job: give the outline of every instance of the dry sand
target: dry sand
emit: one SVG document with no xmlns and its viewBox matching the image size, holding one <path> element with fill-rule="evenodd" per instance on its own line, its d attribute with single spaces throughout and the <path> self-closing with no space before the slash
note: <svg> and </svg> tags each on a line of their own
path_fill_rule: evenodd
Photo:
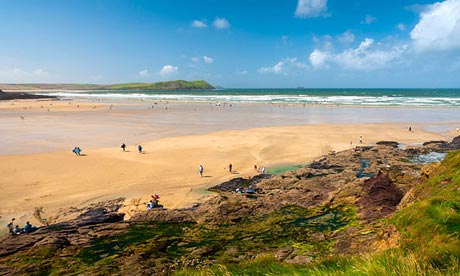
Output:
<svg viewBox="0 0 460 276">
<path fill-rule="evenodd" d="M 253 168 L 255 163 L 259 167 L 280 164 L 304 164 L 332 150 L 338 151 L 350 148 L 350 141 L 354 141 L 353 147 L 363 136 L 364 145 L 370 145 L 380 140 L 394 140 L 406 144 L 416 144 L 430 140 L 447 139 L 439 133 L 424 131 L 417 124 L 412 127 L 416 130 L 412 132 L 407 131 L 407 124 L 396 123 L 388 124 L 375 123 L 371 124 L 319 124 L 296 126 L 282 126 L 214 131 L 199 134 L 151 139 L 149 143 L 141 141 L 145 151 L 142 155 L 137 151 L 136 144 L 127 143 L 128 151 L 123 153 L 118 144 L 108 147 L 95 146 L 86 148 L 82 145 L 84 156 L 76 156 L 71 151 L 75 143 L 67 141 L 59 141 L 55 143 L 69 146 L 67 151 L 51 151 L 33 154 L 16 154 L 0 155 L 0 214 L 3 222 L 14 216 L 21 218 L 21 223 L 30 217 L 35 207 L 44 207 L 47 217 L 60 207 L 79 206 L 106 199 L 124 197 L 129 199 L 141 198 L 144 203 L 152 193 L 161 195 L 160 202 L 167 208 L 187 207 L 206 196 L 205 188 L 232 178 L 252 176 L 256 173 Z M 85 113 L 65 106 L 77 104 L 59 103 L 61 113 L 55 113 L 55 120 L 59 118 L 72 126 L 72 121 L 66 122 L 67 111 L 78 117 Z M 15 118 L 23 111 L 23 107 L 7 107 L 5 102 L 0 108 L 8 111 L 3 113 Z M 135 110 L 128 110 L 135 128 L 143 127 L 134 119 L 139 118 L 142 122 L 142 114 Z M 91 135 L 97 135 L 104 143 L 104 127 L 91 129 Z M 81 108 L 90 112 L 95 103 L 79 103 Z M 46 124 L 46 130 L 50 136 L 61 131 Z M 26 102 L 34 109 L 40 108 L 41 102 Z M 201 163 L 204 167 L 204 177 L 199 177 L 198 168 Z M 29 128 L 42 128 L 38 118 Z M 39 113 L 30 113 L 25 120 L 36 117 L 41 118 Z M 230 161 L 233 165 L 234 174 L 227 172 Z M 100 104 L 96 108 L 105 108 L 104 113 L 110 104 Z M 23 133 L 10 134 L 20 140 Z M 110 133 L 106 135 L 109 142 L 112 138 Z M 176 120 L 180 121 L 182 115 L 178 114 Z M 137 136 L 144 138 L 148 137 L 141 133 Z M 98 118 L 103 113 L 95 113 Z M 39 222 L 32 220 L 35 225 Z"/>
</svg>

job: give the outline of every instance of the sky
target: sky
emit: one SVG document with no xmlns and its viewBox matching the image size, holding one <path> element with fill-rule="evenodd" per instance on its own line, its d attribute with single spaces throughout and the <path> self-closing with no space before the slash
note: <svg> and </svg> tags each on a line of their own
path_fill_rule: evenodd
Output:
<svg viewBox="0 0 460 276">
<path fill-rule="evenodd" d="M 286 88 L 290 87 L 323 88 L 460 88 L 460 0 L 431 1 L 427 0 L 264 0 L 13 0 L 0 0 L 0 83 L 98 83 L 153 82 L 179 79 L 190 80 L 204 79 L 212 84 L 228 88 Z"/>
</svg>

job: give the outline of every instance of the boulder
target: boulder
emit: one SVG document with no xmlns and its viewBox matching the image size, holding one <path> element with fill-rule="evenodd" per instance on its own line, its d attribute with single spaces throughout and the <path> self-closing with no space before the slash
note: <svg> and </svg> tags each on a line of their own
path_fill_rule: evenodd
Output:
<svg viewBox="0 0 460 276">
<path fill-rule="evenodd" d="M 390 147 L 397 148 L 399 144 L 398 142 L 392 141 L 380 141 L 375 144 L 379 145 L 390 146 Z"/>
</svg>

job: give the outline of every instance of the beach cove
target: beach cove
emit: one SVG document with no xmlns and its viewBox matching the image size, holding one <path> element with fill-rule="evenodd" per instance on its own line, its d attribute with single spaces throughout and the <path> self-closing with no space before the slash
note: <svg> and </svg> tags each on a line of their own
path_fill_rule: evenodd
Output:
<svg viewBox="0 0 460 276">
<path fill-rule="evenodd" d="M 359 137 L 363 136 L 363 145 L 371 145 L 380 140 L 395 140 L 407 145 L 414 145 L 431 140 L 447 140 L 455 136 L 455 128 L 459 123 L 456 109 L 448 107 L 374 107 L 305 105 L 295 104 L 287 105 L 243 103 L 211 103 L 126 100 L 80 100 L 64 99 L 59 101 L 40 100 L 6 101 L 0 103 L 0 129 L 3 139 L 0 160 L 0 181 L 1 197 L 0 214 L 4 222 L 15 216 L 22 220 L 30 219 L 35 207 L 44 207 L 46 217 L 61 207 L 79 206 L 111 198 L 124 197 L 129 200 L 139 198 L 145 203 L 152 194 L 159 194 L 163 205 L 167 208 L 177 208 L 188 207 L 210 195 L 205 188 L 236 177 L 255 176 L 254 165 L 269 167 L 281 164 L 305 164 L 318 157 L 333 151 L 345 150 L 359 144 Z M 75 146 L 82 147 L 84 156 L 77 156 L 70 151 Z M 201 163 L 204 167 L 204 177 L 199 176 L 198 167 Z M 139 154 L 136 147 L 140 143 L 146 153 Z M 127 143 L 128 151 L 124 152 L 119 148 L 122 143 Z M 234 174 L 228 172 L 228 163 L 233 163 Z M 414 131 L 408 131 L 409 124 Z"/>
</svg>

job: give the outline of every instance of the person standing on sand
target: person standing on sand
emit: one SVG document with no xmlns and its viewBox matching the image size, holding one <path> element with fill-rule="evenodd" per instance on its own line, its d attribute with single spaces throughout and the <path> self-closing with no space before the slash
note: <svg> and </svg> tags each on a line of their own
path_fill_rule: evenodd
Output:
<svg viewBox="0 0 460 276">
<path fill-rule="evenodd" d="M 232 163 L 230 163 L 229 166 L 229 172 L 232 173 Z"/>
<path fill-rule="evenodd" d="M 121 147 L 124 152 L 126 150 L 126 146 L 125 143 L 122 143 Z"/>
<path fill-rule="evenodd" d="M 410 131 L 411 133 L 412 129 L 411 126 L 409 126 L 408 131 Z"/>
<path fill-rule="evenodd" d="M 254 169 L 257 173 L 257 165 L 255 163 L 254 168 Z"/>
<path fill-rule="evenodd" d="M 359 144 L 362 144 L 362 136 L 360 136 L 359 140 Z"/>
<path fill-rule="evenodd" d="M 266 168 L 264 167 L 262 167 L 261 171 L 262 175 L 264 175 L 266 171 Z"/>
<path fill-rule="evenodd" d="M 15 218 L 12 218 L 11 222 L 7 224 L 8 230 L 9 228 L 9 233 L 12 234 L 14 234 L 14 224 Z"/>
<path fill-rule="evenodd" d="M 200 163 L 199 169 L 200 177 L 202 177 L 204 169 L 202 165 Z"/>
<path fill-rule="evenodd" d="M 138 145 L 138 149 L 139 153 L 142 153 L 143 147 L 140 145 Z"/>
<path fill-rule="evenodd" d="M 75 148 L 71 151 L 74 153 L 75 153 L 75 155 L 79 156 L 78 155 L 77 150 L 78 152 L 77 147 L 73 147 Z"/>
</svg>

